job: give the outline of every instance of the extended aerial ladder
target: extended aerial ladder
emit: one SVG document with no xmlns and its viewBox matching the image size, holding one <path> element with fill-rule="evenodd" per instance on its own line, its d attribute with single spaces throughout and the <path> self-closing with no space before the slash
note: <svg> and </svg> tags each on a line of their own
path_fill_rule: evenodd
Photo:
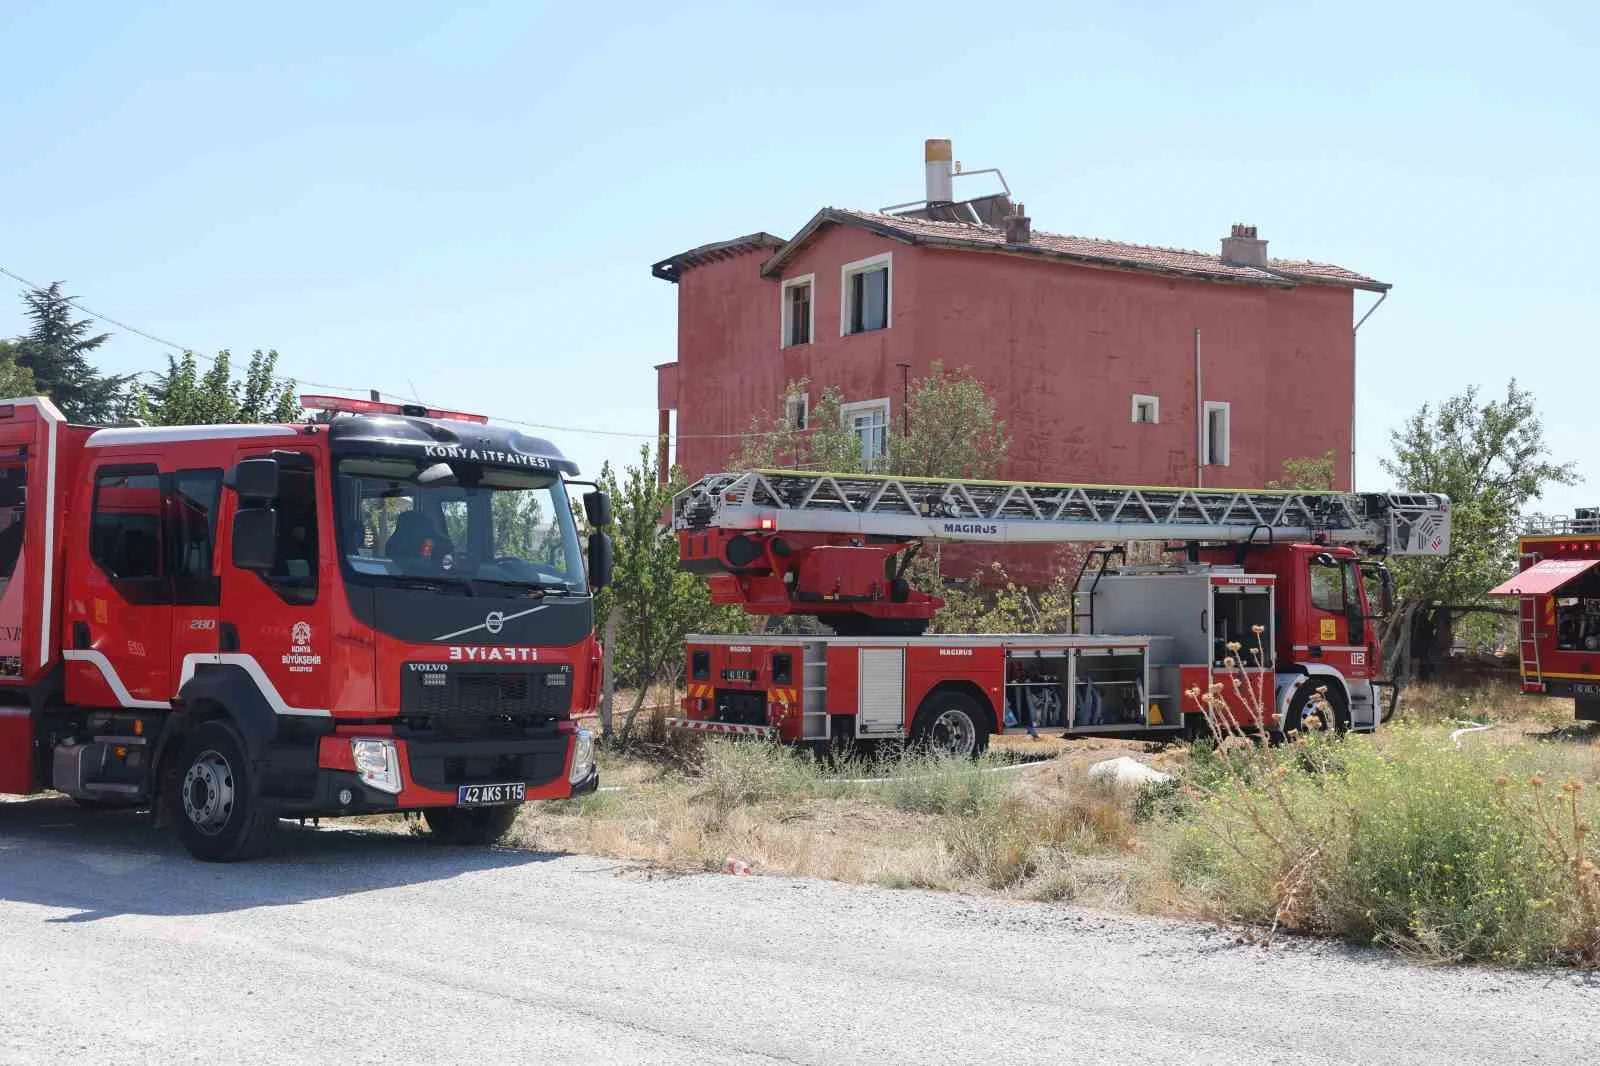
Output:
<svg viewBox="0 0 1600 1066">
<path fill-rule="evenodd" d="M 677 727 L 714 732 L 753 732 L 816 744 L 900 738 L 970 755 L 1010 722 L 1066 729 L 1066 734 L 1161 738 L 1195 728 L 1199 708 L 1190 693 L 1218 692 L 1234 722 L 1249 728 L 1293 733 L 1309 716 L 1339 729 L 1374 730 L 1382 718 L 1377 690 L 1387 685 L 1366 584 L 1374 568 L 1388 600 L 1388 573 L 1361 556 L 1441 555 L 1449 551 L 1449 500 L 1437 494 L 1136 487 L 753 470 L 707 476 L 675 497 L 673 517 L 683 567 L 706 576 L 716 602 L 740 605 L 751 614 L 814 616 L 837 635 L 687 636 L 687 693 Z M 1106 568 L 1120 548 L 1099 548 L 1088 555 L 1100 564 L 1087 591 L 1074 588 L 1074 633 L 922 635 L 943 602 L 907 580 L 909 562 L 928 540 L 1007 546 L 1167 542 L 1178 556 L 1163 565 Z M 1325 700 L 1329 713 L 1312 714 L 1312 697 Z"/>
<path fill-rule="evenodd" d="M 1440 494 L 1121 486 L 902 477 L 779 470 L 752 470 L 707 475 L 675 497 L 673 518 L 685 567 L 709 576 L 717 602 L 740 603 L 754 614 L 812 614 L 842 633 L 919 633 L 943 602 L 910 588 L 903 576 L 910 558 L 923 541 L 979 542 L 1011 545 L 1162 541 L 1191 545 L 1269 545 L 1296 542 L 1345 547 L 1387 556 L 1443 555 L 1449 551 L 1449 500 Z"/>
</svg>

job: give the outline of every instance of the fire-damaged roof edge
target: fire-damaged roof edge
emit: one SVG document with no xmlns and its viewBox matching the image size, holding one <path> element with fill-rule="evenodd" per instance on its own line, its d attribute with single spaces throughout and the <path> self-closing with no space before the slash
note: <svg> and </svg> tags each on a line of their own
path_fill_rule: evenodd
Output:
<svg viewBox="0 0 1600 1066">
<path fill-rule="evenodd" d="M 786 242 L 782 239 L 763 230 L 732 239 L 703 245 L 677 254 L 652 264 L 651 271 L 653 276 L 676 284 L 685 269 L 753 251 L 782 249 Z"/>
<path fill-rule="evenodd" d="M 1319 284 L 1386 293 L 1391 285 L 1332 264 L 1273 259 L 1260 266 L 1230 261 L 1208 253 L 1046 233 L 1035 229 L 1025 243 L 1009 243 L 1005 231 L 984 226 L 828 208 L 818 211 L 792 239 L 781 243 L 761 267 L 762 276 L 773 277 L 821 230 L 830 225 L 849 225 L 912 245 L 1028 256 L 1095 267 L 1222 282 L 1287 288 L 1305 284 Z"/>
</svg>

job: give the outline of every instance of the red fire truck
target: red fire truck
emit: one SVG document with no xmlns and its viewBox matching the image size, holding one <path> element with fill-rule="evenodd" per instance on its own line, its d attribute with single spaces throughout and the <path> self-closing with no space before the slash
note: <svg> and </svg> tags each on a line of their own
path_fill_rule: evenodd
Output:
<svg viewBox="0 0 1600 1066">
<path fill-rule="evenodd" d="M 1600 572 L 1600 509 L 1578 509 L 1572 518 L 1538 518 L 1530 520 L 1518 546 L 1520 573 L 1490 591 L 1489 595 L 1519 599 L 1519 654 L 1522 691 L 1575 699 L 1575 719 L 1600 722 Z"/>
<path fill-rule="evenodd" d="M 1336 729 L 1374 730 L 1383 717 L 1379 689 L 1385 686 L 1375 617 L 1386 612 L 1391 583 L 1378 555 L 1444 555 L 1449 549 L 1449 501 L 1440 495 L 1131 487 L 925 479 L 762 470 L 710 475 L 675 498 L 674 519 L 682 565 L 707 577 L 716 602 L 742 605 L 754 615 L 810 615 L 832 628 L 834 636 L 691 636 L 687 642 L 687 693 L 675 728 L 777 736 L 792 742 L 904 740 L 956 754 L 975 754 L 1010 723 L 1061 728 L 1066 735 L 1161 738 L 1202 727 L 1200 708 L 1186 695 L 1242 668 L 1246 679 L 1237 693 L 1230 678 L 1221 688 L 1236 723 L 1269 731 L 1300 729 L 1314 690 L 1325 689 Z M 1125 548 L 1095 548 L 1077 574 L 1074 634 L 921 635 L 943 601 L 909 586 L 906 566 L 924 542 L 940 540 L 1008 544 L 1094 544 L 1160 541 L 1175 545 L 1168 565 L 1125 565 Z M 1369 600 L 1368 578 L 1382 591 L 1382 611 Z"/>
<path fill-rule="evenodd" d="M 69 425 L 43 397 L 0 401 L 0 794 L 58 789 L 87 806 L 149 806 L 198 859 L 229 860 L 260 853 L 278 819 L 419 810 L 437 836 L 464 843 L 498 838 L 525 800 L 566 797 L 598 787 L 592 739 L 572 718 L 596 703 L 600 659 L 590 592 L 608 580 L 612 546 L 603 531 L 589 535 L 586 567 L 567 487 L 578 468 L 547 441 L 461 413 L 327 397 L 304 397 L 323 417 L 305 424 L 98 428 Z M 609 524 L 609 500 L 596 489 L 582 497 L 591 526 Z"/>
</svg>

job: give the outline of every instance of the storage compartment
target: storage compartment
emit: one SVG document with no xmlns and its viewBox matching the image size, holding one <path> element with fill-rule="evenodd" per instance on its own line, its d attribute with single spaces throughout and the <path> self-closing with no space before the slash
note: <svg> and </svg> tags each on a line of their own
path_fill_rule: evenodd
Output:
<svg viewBox="0 0 1600 1066">
<path fill-rule="evenodd" d="M 1141 649 L 1077 649 L 1073 676 L 1072 728 L 1144 726 L 1147 722 L 1146 691 L 1146 653 Z"/>
<path fill-rule="evenodd" d="M 1270 668 L 1273 664 L 1273 624 L 1271 587 L 1266 585 L 1216 586 L 1213 591 L 1212 624 L 1213 641 L 1212 648 L 1213 665 L 1220 668 L 1225 666 L 1224 660 L 1232 655 L 1241 666 Z M 1236 654 L 1227 647 L 1232 642 L 1241 646 Z M 1258 625 L 1262 631 L 1258 637 L 1254 630 Z"/>
<path fill-rule="evenodd" d="M 905 649 L 862 648 L 859 654 L 859 725 L 861 735 L 903 734 L 904 729 L 904 680 Z"/>
<path fill-rule="evenodd" d="M 1067 691 L 1070 659 L 1067 649 L 1017 651 L 1010 652 L 1007 657 L 1006 706 L 1006 728 L 1040 728 L 1065 726 L 1067 720 L 1065 695 Z"/>
</svg>

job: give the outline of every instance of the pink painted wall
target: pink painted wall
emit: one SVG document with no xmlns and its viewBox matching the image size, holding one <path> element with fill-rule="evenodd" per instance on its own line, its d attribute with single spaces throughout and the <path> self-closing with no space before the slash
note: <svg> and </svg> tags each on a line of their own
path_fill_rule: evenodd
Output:
<svg viewBox="0 0 1600 1066">
<path fill-rule="evenodd" d="M 1353 400 L 1352 293 L 1330 285 L 1275 289 L 1181 280 L 1053 263 L 1018 256 L 915 247 L 845 226 L 826 229 L 785 268 L 784 278 L 815 274 L 813 343 L 780 348 L 780 286 L 758 273 L 767 252 L 752 252 L 685 270 L 680 283 L 677 369 L 660 371 L 661 404 L 677 408 L 678 461 L 692 477 L 722 466 L 757 412 L 765 419 L 778 411 L 785 382 L 809 377 L 814 401 L 823 387 L 838 385 L 847 401 L 889 398 L 892 433 L 900 421 L 902 360 L 920 377 L 936 359 L 950 368 L 968 366 L 993 394 L 1013 442 L 1004 477 L 1113 483 L 1194 484 L 1197 428 L 1194 409 L 1193 330 L 1201 329 L 1205 400 L 1231 402 L 1231 465 L 1206 468 L 1208 485 L 1255 486 L 1280 475 L 1284 459 L 1335 452 L 1339 485 L 1349 486 L 1348 453 Z M 884 331 L 839 337 L 842 264 L 884 252 L 892 252 L 891 326 Z M 1160 424 L 1131 423 L 1131 397 L 1136 392 L 1160 397 Z"/>
</svg>

